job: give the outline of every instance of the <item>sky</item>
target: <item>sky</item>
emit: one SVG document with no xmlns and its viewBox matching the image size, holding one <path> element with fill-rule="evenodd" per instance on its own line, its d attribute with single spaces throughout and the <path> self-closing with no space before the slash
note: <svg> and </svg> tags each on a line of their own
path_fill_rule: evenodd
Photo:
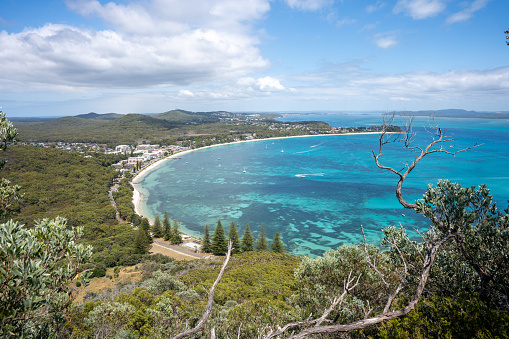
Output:
<svg viewBox="0 0 509 339">
<path fill-rule="evenodd" d="M 50 0 L 0 0 L 0 106 L 8 117 L 64 116 L 88 113 L 159 113 L 178 108 L 193 111 L 271 112 L 296 111 L 381 111 L 459 109 L 482 111 L 509 111 L 509 49 L 504 32 L 509 26 L 509 0 L 365 0 Z"/>
</svg>

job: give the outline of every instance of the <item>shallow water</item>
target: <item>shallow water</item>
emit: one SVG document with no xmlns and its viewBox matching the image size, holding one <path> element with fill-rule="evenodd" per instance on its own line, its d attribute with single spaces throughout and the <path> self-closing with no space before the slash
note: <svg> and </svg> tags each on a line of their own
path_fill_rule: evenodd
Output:
<svg viewBox="0 0 509 339">
<path fill-rule="evenodd" d="M 242 233 L 247 223 L 256 235 L 262 223 L 271 239 L 275 232 L 280 232 L 287 251 L 294 254 L 315 256 L 344 244 L 362 242 L 360 224 L 364 226 L 369 243 L 379 244 L 382 228 L 388 225 L 403 225 L 407 227 L 426 228 L 426 220 L 411 210 L 402 209 L 395 197 L 396 175 L 379 169 L 375 166 L 371 151 L 378 147 L 378 135 L 339 135 L 268 140 L 234 144 L 198 150 L 182 155 L 180 159 L 169 160 L 141 178 L 138 185 L 143 194 L 142 213 L 150 218 L 166 213 L 182 222 L 182 230 L 195 236 L 200 236 L 206 223 L 213 229 L 219 218 L 225 227 L 234 221 Z M 408 201 L 421 197 L 428 184 L 446 178 L 466 186 L 486 183 L 500 203 L 509 199 L 509 122 L 504 120 L 456 119 L 439 119 L 439 123 L 448 134 L 459 139 L 456 144 L 462 147 L 484 142 L 484 146 L 453 156 L 438 154 L 427 156 L 405 182 L 404 193 Z M 376 124 L 381 120 L 379 116 L 312 116 L 288 116 L 285 120 L 324 120 L 335 126 L 355 126 Z M 383 161 L 399 169 L 414 156 L 402 151 L 399 146 L 385 149 Z M 416 117 L 417 142 L 428 142 L 427 136 L 422 127 L 427 125 L 427 119 Z"/>
</svg>

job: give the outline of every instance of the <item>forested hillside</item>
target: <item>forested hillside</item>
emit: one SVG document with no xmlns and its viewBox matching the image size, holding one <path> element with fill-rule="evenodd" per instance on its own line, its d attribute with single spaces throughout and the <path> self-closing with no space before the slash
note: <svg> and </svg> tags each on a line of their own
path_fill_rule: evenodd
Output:
<svg viewBox="0 0 509 339">
<path fill-rule="evenodd" d="M 23 198 L 8 209 L 14 214 L 10 217 L 32 228 L 36 220 L 52 219 L 58 216 L 66 218 L 69 226 L 81 226 L 85 229 L 82 243 L 94 246 L 94 253 L 91 264 L 85 267 L 102 269 L 119 265 L 129 265 L 141 261 L 143 257 L 133 252 L 135 231 L 128 223 L 119 223 L 115 216 L 115 208 L 111 205 L 108 195 L 109 188 L 118 174 L 110 165 L 119 160 L 119 156 L 94 153 L 89 156 L 57 149 L 29 146 L 11 146 L 3 154 L 6 164 L 0 171 L 0 176 L 8 179 L 20 186 Z M 132 191 L 129 191 L 126 203 L 132 205 Z"/>
<path fill-rule="evenodd" d="M 111 147 L 120 144 L 136 144 L 144 142 L 163 144 L 172 144 L 179 140 L 202 140 L 220 135 L 232 141 L 236 138 L 241 138 L 244 133 L 256 134 L 260 137 L 299 135 L 326 131 L 330 131 L 330 126 L 322 122 L 301 122 L 284 124 L 276 121 L 268 114 L 260 114 L 254 121 L 247 115 L 224 112 L 216 112 L 196 113 L 179 110 L 176 110 L 153 115 L 131 114 L 122 115 L 116 114 L 106 114 L 102 115 L 91 113 L 74 117 L 66 117 L 40 122 L 16 122 L 15 125 L 19 132 L 18 140 L 25 142 L 88 142 L 106 144 Z"/>
</svg>

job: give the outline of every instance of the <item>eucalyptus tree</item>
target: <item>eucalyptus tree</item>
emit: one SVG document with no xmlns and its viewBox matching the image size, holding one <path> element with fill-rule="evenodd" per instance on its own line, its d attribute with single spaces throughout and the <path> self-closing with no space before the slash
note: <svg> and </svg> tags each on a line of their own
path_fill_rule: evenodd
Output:
<svg viewBox="0 0 509 339">
<path fill-rule="evenodd" d="M 0 178 L 0 219 L 8 218 L 10 213 L 9 208 L 12 203 L 20 200 L 23 197 L 18 193 L 21 187 L 17 185 L 11 185 L 10 181 L 4 178 Z M 15 140 L 18 133 L 17 130 L 11 122 L 5 118 L 5 114 L 0 110 L 0 152 L 5 151 L 9 144 Z M 5 164 L 5 160 L 0 160 L 0 170 Z"/>
<path fill-rule="evenodd" d="M 58 217 L 52 220 L 46 219 L 36 222 L 34 228 L 28 230 L 21 224 L 12 220 L 0 225 L 0 259 L 2 266 L 0 273 L 0 337 L 52 337 L 56 335 L 55 331 L 65 323 L 65 318 L 72 301 L 70 282 L 76 277 L 79 267 L 90 260 L 92 255 L 92 247 L 76 243 L 83 234 L 83 227 L 72 228 L 68 226 L 64 218 Z M 80 275 L 82 285 L 87 285 L 89 273 L 85 273 Z"/>
<path fill-rule="evenodd" d="M 396 188 L 396 196 L 402 206 L 413 209 L 429 218 L 433 223 L 428 232 L 422 235 L 422 243 L 418 245 L 410 240 L 403 228 L 398 231 L 393 228 L 385 231 L 383 244 L 389 248 L 393 258 L 380 259 L 378 252 L 373 252 L 367 244 L 363 227 L 361 229 L 364 239 L 362 260 L 368 264 L 370 277 L 375 276 L 383 288 L 373 291 L 371 296 L 372 300 L 366 300 L 355 319 L 349 319 L 344 323 L 336 323 L 344 306 L 360 292 L 365 293 L 365 288 L 359 288 L 362 284 L 361 278 L 369 273 L 354 271 L 359 268 L 354 265 L 348 274 L 343 276 L 343 282 L 327 307 L 313 318 L 287 324 L 278 329 L 269 329 L 263 338 L 276 338 L 291 331 L 296 333 L 289 338 L 305 338 L 312 335 L 346 332 L 363 329 L 370 326 L 406 315 L 415 308 L 424 291 L 440 249 L 447 246 L 450 242 L 468 238 L 468 234 L 472 228 L 471 221 L 477 219 L 484 222 L 488 218 L 477 213 L 467 217 L 462 207 L 467 205 L 459 203 L 463 197 L 474 206 L 479 206 L 482 193 L 477 197 L 466 192 L 459 197 L 455 194 L 436 195 L 430 186 L 423 199 L 415 203 L 409 203 L 403 197 L 401 190 L 403 183 L 410 173 L 425 156 L 436 153 L 455 155 L 480 145 L 476 145 L 458 150 L 453 149 L 454 138 L 447 137 L 432 119 L 429 129 L 431 138 L 428 144 L 422 147 L 414 144 L 415 138 L 412 128 L 412 119 L 408 122 L 403 133 L 390 133 L 394 115 L 384 119 L 380 134 L 378 152 L 373 151 L 373 156 L 378 167 L 396 174 L 399 178 Z M 386 145 L 400 143 L 405 149 L 415 154 L 415 158 L 401 170 L 382 164 L 381 159 Z M 394 304 L 399 297 L 406 301 L 403 306 Z M 505 216 L 499 216 L 504 221 Z"/>
<path fill-rule="evenodd" d="M 449 280 L 455 282 L 454 287 L 460 289 L 467 289 L 475 288 L 481 300 L 488 302 L 496 307 L 502 307 L 509 311 L 509 259 L 509 223 L 508 208 L 503 212 L 498 209 L 486 186 L 463 188 L 458 184 L 445 180 L 440 180 L 435 187 L 430 184 L 423 198 L 413 202 L 406 201 L 401 192 L 403 182 L 420 161 L 429 154 L 438 153 L 454 155 L 482 145 L 475 144 L 466 148 L 454 149 L 452 144 L 456 139 L 445 135 L 443 130 L 437 126 L 433 118 L 428 129 L 432 140 L 425 148 L 414 145 L 415 134 L 411 129 L 411 119 L 402 135 L 392 135 L 382 132 L 378 152 L 373 154 L 378 167 L 396 174 L 399 178 L 396 195 L 402 206 L 412 209 L 428 218 L 432 223 L 432 230 L 441 236 L 450 234 L 453 239 L 438 258 L 441 265 L 442 275 L 436 275 L 437 280 L 447 274 Z M 414 160 L 400 170 L 381 164 L 382 150 L 385 146 L 400 142 L 405 149 L 417 154 Z M 384 125 L 390 125 L 395 116 L 391 116 Z M 465 268 L 465 263 L 469 268 L 470 273 Z"/>
</svg>

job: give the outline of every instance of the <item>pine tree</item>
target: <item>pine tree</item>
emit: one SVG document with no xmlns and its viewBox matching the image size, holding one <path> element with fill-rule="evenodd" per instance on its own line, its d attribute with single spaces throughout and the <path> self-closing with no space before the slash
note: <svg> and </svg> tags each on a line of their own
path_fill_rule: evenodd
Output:
<svg viewBox="0 0 509 339">
<path fill-rule="evenodd" d="M 147 218 L 143 218 L 140 224 L 139 229 L 143 229 L 144 233 L 145 231 L 146 238 L 149 244 L 153 242 L 152 237 L 150 233 L 150 224 L 148 219 Z"/>
<path fill-rule="evenodd" d="M 224 255 L 227 253 L 228 247 L 224 229 L 222 225 L 220 220 L 219 219 L 214 233 L 214 234 L 212 238 L 211 249 L 213 254 L 216 255 Z"/>
<path fill-rule="evenodd" d="M 203 243 L 202 248 L 202 252 L 207 253 L 211 253 L 211 242 L 208 225 L 205 225 L 204 232 Z"/>
<path fill-rule="evenodd" d="M 254 237 L 250 230 L 249 224 L 247 224 L 245 229 L 242 241 L 241 246 L 243 252 L 254 251 Z"/>
<path fill-rule="evenodd" d="M 279 232 L 276 232 L 273 238 L 272 247 L 272 251 L 276 253 L 284 253 L 284 247 L 282 242 L 280 236 Z"/>
<path fill-rule="evenodd" d="M 264 225 L 262 223 L 261 228 L 261 229 L 257 239 L 256 246 L 256 251 L 268 251 L 268 248 L 267 237 Z"/>
<path fill-rule="evenodd" d="M 163 230 L 159 216 L 156 216 L 152 228 L 153 237 L 155 238 L 159 238 L 163 237 Z"/>
<path fill-rule="evenodd" d="M 164 240 L 168 241 L 169 239 L 170 241 L 171 231 L 171 223 L 168 215 L 165 211 L 163 219 L 163 226 Z"/>
<path fill-rule="evenodd" d="M 170 241 L 174 244 L 179 244 L 183 242 L 183 240 L 181 236 L 179 231 L 180 223 L 176 218 L 175 220 L 174 218 L 173 223 L 171 230 L 171 236 Z"/>
<path fill-rule="evenodd" d="M 228 235 L 228 240 L 233 243 L 232 244 L 233 249 L 232 250 L 232 254 L 236 254 L 241 252 L 241 246 L 239 238 L 239 235 L 236 226 L 234 222 L 231 222 Z"/>
<path fill-rule="evenodd" d="M 141 227 L 139 227 L 136 233 L 136 235 L 134 241 L 134 250 L 135 254 L 144 254 L 148 253 L 149 246 L 150 242 L 148 238 L 147 237 L 145 230 Z"/>
</svg>

